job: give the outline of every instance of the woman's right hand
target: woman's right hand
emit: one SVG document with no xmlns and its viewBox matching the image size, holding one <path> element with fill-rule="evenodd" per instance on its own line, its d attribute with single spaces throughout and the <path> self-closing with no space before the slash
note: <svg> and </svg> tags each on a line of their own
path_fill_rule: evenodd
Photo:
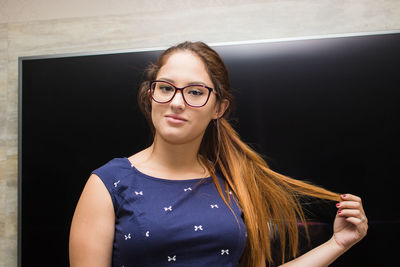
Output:
<svg viewBox="0 0 400 267">
<path fill-rule="evenodd" d="M 114 240 L 114 226 L 115 215 L 111 197 L 103 183 L 97 175 L 92 174 L 89 178 L 81 195 L 74 213 L 70 233 L 69 248 L 70 266 L 75 267 L 86 266 L 107 267 L 111 266 L 113 240 Z"/>
</svg>

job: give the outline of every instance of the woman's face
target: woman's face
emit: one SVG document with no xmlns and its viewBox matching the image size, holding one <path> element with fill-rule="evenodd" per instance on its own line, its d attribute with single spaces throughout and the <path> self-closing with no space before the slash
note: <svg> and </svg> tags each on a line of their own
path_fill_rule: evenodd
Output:
<svg viewBox="0 0 400 267">
<path fill-rule="evenodd" d="M 211 120 L 218 118 L 218 107 L 215 94 L 211 93 L 208 101 L 204 107 L 192 107 L 187 105 L 182 97 L 181 91 L 177 91 L 175 96 L 170 102 L 162 104 L 152 101 L 152 108 L 151 115 L 153 124 L 155 128 L 155 132 L 156 138 L 161 138 L 169 143 L 176 144 L 184 144 L 190 142 L 201 140 L 206 128 Z M 192 84 L 203 84 L 214 89 L 214 86 L 207 72 L 205 65 L 199 57 L 191 52 L 187 51 L 180 51 L 174 53 L 169 56 L 166 62 L 160 69 L 157 75 L 156 79 L 170 82 L 180 88 Z"/>
</svg>

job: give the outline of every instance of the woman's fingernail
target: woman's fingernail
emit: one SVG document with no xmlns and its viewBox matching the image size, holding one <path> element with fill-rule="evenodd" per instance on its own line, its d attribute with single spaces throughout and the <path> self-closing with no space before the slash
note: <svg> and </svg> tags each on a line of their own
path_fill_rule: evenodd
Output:
<svg viewBox="0 0 400 267">
<path fill-rule="evenodd" d="M 340 207 L 340 203 L 338 203 L 337 202 L 336 207 Z"/>
<path fill-rule="evenodd" d="M 346 197 L 346 194 L 344 194 L 340 195 L 344 198 Z"/>
<path fill-rule="evenodd" d="M 342 212 L 339 210 L 338 213 L 339 214 Z"/>
</svg>

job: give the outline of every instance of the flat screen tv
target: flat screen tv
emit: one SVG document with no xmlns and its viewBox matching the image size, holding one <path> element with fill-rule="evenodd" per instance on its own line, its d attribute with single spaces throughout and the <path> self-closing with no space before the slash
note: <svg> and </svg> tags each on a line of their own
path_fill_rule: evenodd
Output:
<svg viewBox="0 0 400 267">
<path fill-rule="evenodd" d="M 398 261 L 397 252 L 400 233 L 400 214 L 398 193 L 400 158 L 400 32 L 367 34 L 225 44 L 212 46 L 220 53 L 229 68 L 232 87 L 236 101 L 236 108 L 231 121 L 243 139 L 264 156 L 272 169 L 295 178 L 309 181 L 340 193 L 350 192 L 362 196 L 370 227 L 367 237 L 335 262 L 332 266 L 390 266 Z M 68 266 L 68 237 L 73 212 L 85 183 L 92 171 L 115 157 L 127 157 L 150 145 L 150 133 L 145 120 L 139 111 L 136 101 L 138 86 L 143 78 L 143 71 L 150 62 L 154 62 L 162 51 L 147 49 L 142 51 L 111 52 L 80 55 L 59 55 L 20 58 L 19 115 L 19 237 L 18 245 L 19 266 Z M 332 222 L 335 210 L 331 202 L 310 207 L 314 222 L 311 226 L 312 247 L 331 235 Z M 305 252 L 310 247 L 302 247 Z"/>
</svg>

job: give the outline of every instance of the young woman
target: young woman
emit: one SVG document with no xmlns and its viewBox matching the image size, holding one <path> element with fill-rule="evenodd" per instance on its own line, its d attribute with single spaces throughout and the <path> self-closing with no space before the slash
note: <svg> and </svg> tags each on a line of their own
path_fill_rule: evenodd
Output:
<svg viewBox="0 0 400 267">
<path fill-rule="evenodd" d="M 127 158 L 116 158 L 94 171 L 89 178 L 78 203 L 71 226 L 70 241 L 70 262 L 72 267 L 89 266 L 267 266 L 275 264 L 286 266 L 327 266 L 366 235 L 368 226 L 360 198 L 351 194 L 339 195 L 318 187 L 281 175 L 271 170 L 263 159 L 242 141 L 227 120 L 232 104 L 232 98 L 227 68 L 217 53 L 202 42 L 185 42 L 167 49 L 156 62 L 147 69 L 147 80 L 142 83 L 138 95 L 138 102 L 150 125 L 153 135 L 153 142 L 151 146 Z M 298 221 L 306 222 L 300 203 L 302 196 L 313 197 L 337 201 L 338 212 L 334 222 L 333 236 L 325 243 L 297 258 L 298 234 Z M 272 244 L 278 243 L 282 262 L 272 262 Z M 293 260 L 285 263 L 286 251 L 292 256 Z"/>
</svg>

